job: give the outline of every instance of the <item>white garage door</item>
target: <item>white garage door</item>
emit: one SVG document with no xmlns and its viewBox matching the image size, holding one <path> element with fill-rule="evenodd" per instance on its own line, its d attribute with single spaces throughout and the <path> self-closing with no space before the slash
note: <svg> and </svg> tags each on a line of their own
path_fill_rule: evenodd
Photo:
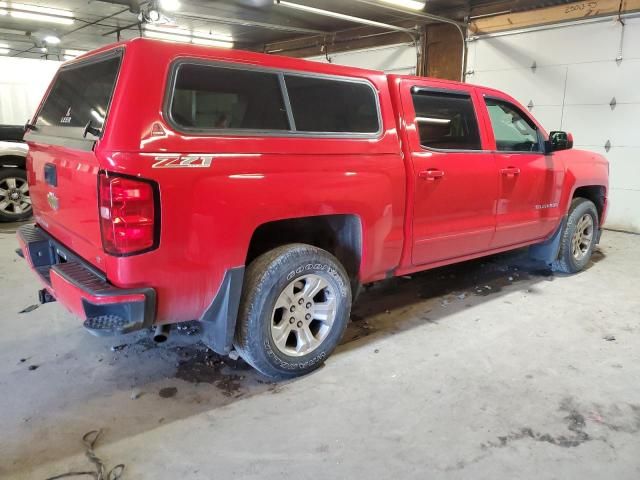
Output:
<svg viewBox="0 0 640 480">
<path fill-rule="evenodd" d="M 472 83 L 489 86 L 505 91 L 525 105 L 530 105 L 532 114 L 549 130 L 565 130 L 573 133 L 576 147 L 598 152 L 606 155 L 610 162 L 610 207 L 608 221 L 608 227 L 640 232 L 640 18 L 624 18 L 625 26 L 612 17 L 596 21 L 482 37 L 470 42 L 466 81 Z"/>
<path fill-rule="evenodd" d="M 0 57 L 0 106 L 0 124 L 23 125 L 35 112 L 50 82 L 61 63 L 62 62 L 9 57 Z"/>
<path fill-rule="evenodd" d="M 329 55 L 331 63 L 369 69 L 380 70 L 390 73 L 415 75 L 416 70 L 417 58 L 416 47 L 412 44 L 398 44 L 345 52 L 341 52 Z M 328 62 L 326 56 L 314 56 L 306 59 L 322 62 Z"/>
</svg>

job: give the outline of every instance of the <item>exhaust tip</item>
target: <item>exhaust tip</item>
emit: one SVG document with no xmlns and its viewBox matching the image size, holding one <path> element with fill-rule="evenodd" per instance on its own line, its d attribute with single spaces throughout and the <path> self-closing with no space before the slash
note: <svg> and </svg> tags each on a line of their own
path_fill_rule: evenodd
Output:
<svg viewBox="0 0 640 480">
<path fill-rule="evenodd" d="M 156 327 L 154 333 L 153 338 L 154 342 L 158 343 L 162 343 L 166 342 L 169 336 L 170 330 L 170 325 L 160 325 Z"/>
</svg>

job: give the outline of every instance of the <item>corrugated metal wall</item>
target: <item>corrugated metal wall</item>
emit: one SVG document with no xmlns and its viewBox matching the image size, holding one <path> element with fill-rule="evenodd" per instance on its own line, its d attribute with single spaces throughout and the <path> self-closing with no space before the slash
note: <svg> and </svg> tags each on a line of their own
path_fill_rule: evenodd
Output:
<svg viewBox="0 0 640 480">
<path fill-rule="evenodd" d="M 510 94 L 526 105 L 547 130 L 566 130 L 574 133 L 575 147 L 598 152 L 607 156 L 611 165 L 610 206 L 608 226 L 640 233 L 640 18 L 624 18 L 625 26 L 614 17 L 594 21 L 548 27 L 479 38 L 470 42 L 466 78 L 468 82 L 497 88 Z"/>
</svg>

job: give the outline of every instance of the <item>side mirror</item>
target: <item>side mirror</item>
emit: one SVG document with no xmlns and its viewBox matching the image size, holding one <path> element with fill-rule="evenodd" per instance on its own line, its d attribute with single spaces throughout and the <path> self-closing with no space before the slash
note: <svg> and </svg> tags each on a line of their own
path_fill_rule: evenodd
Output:
<svg viewBox="0 0 640 480">
<path fill-rule="evenodd" d="M 549 135 L 549 139 L 546 143 L 545 141 L 547 154 L 556 151 L 570 149 L 573 147 L 573 138 L 571 134 L 563 131 L 551 131 Z"/>
</svg>

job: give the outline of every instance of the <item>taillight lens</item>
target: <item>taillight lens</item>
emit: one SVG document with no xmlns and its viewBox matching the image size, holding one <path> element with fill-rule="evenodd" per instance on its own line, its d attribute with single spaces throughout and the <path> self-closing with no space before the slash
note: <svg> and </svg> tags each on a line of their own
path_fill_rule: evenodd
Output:
<svg viewBox="0 0 640 480">
<path fill-rule="evenodd" d="M 154 185 L 148 181 L 142 181 L 126 177 L 114 176 L 107 174 L 99 174 L 99 211 L 101 226 L 102 241 L 105 252 L 114 255 L 123 256 L 149 250 L 157 246 L 158 241 L 157 234 L 155 196 Z"/>
</svg>

